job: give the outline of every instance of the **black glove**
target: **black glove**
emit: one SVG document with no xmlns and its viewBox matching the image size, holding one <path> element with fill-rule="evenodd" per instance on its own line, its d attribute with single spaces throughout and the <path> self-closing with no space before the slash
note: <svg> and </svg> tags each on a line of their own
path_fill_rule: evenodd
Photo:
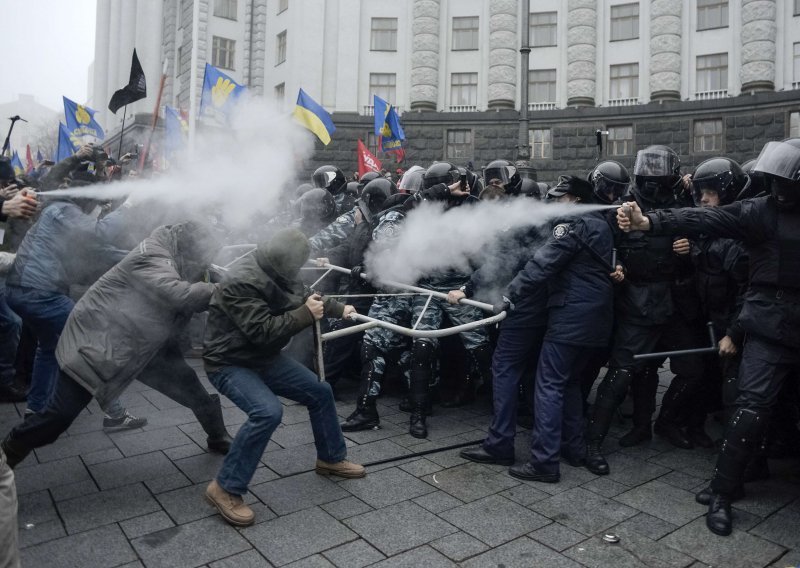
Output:
<svg viewBox="0 0 800 568">
<path fill-rule="evenodd" d="M 360 278 L 364 268 L 363 265 L 357 265 L 352 268 L 350 272 L 350 276 L 351 280 L 357 283 L 361 282 L 364 279 Z"/>
<path fill-rule="evenodd" d="M 510 300 L 510 299 L 505 296 L 503 296 L 501 301 L 498 302 L 493 305 L 493 313 L 498 314 L 504 311 L 509 312 L 514 309 L 514 304 Z"/>
</svg>

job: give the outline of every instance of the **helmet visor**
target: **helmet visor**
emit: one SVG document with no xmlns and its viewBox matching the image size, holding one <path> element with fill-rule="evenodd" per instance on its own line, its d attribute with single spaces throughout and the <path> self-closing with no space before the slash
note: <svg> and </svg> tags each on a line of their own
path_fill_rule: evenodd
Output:
<svg viewBox="0 0 800 568">
<path fill-rule="evenodd" d="M 638 176 L 655 177 L 663 177 L 676 175 L 680 167 L 680 162 L 678 156 L 674 153 L 659 149 L 647 149 L 638 151 L 634 167 L 634 175 Z"/>
<path fill-rule="evenodd" d="M 326 171 L 313 174 L 312 179 L 314 183 L 315 187 L 322 188 L 328 188 L 333 180 L 336 178 L 336 172 L 332 171 Z"/>
<path fill-rule="evenodd" d="M 762 150 L 753 169 L 756 172 L 760 172 L 787 179 L 796 181 L 800 180 L 800 149 L 788 143 L 771 141 L 767 143 Z"/>
<path fill-rule="evenodd" d="M 507 184 L 516 172 L 516 167 L 509 165 L 496 167 L 487 167 L 484 171 L 484 178 L 487 183 L 491 183 L 495 179 L 499 179 L 503 185 Z"/>
<path fill-rule="evenodd" d="M 608 203 L 612 203 L 623 196 L 629 184 L 611 180 L 601 175 L 602 176 L 597 176 L 593 183 L 595 194 L 602 200 Z"/>
<path fill-rule="evenodd" d="M 419 170 L 410 170 L 404 173 L 398 184 L 399 189 L 410 193 L 414 193 L 422 189 L 422 184 L 424 171 L 421 167 Z"/>
</svg>

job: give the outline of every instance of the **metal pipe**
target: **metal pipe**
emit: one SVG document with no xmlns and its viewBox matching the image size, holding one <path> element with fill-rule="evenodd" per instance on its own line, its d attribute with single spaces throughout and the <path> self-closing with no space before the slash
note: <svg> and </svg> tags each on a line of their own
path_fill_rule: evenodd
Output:
<svg viewBox="0 0 800 568">
<path fill-rule="evenodd" d="M 529 142 L 529 120 L 528 116 L 529 84 L 529 58 L 531 49 L 529 45 L 530 7 L 530 0 L 524 0 L 520 3 L 522 13 L 520 35 L 520 99 L 519 122 L 519 132 L 516 161 L 521 165 L 528 166 L 531 156 Z"/>
<path fill-rule="evenodd" d="M 412 329 L 416 330 L 424 315 L 424 314 L 429 306 L 433 297 L 430 293 L 415 323 L 413 324 Z"/>
<path fill-rule="evenodd" d="M 415 330 L 359 314 L 350 317 L 356 321 L 369 322 L 375 323 L 372 327 L 381 327 L 412 338 L 436 337 L 444 337 L 502 321 L 506 316 L 506 311 L 501 312 L 501 313 L 479 320 L 444 329 L 432 330 Z M 329 340 L 361 331 L 364 329 L 359 326 L 354 326 L 322 334 L 323 341 Z"/>
<path fill-rule="evenodd" d="M 707 322 L 709 337 L 711 343 L 711 347 L 688 349 L 662 352 L 634 355 L 634 360 L 659 359 L 676 357 L 686 355 L 690 355 L 719 353 L 719 348 L 714 331 L 712 322 Z"/>
<path fill-rule="evenodd" d="M 320 381 L 325 382 L 324 354 L 323 353 L 323 342 L 321 330 L 320 320 L 315 320 L 314 325 L 314 334 L 316 355 L 317 371 Z"/>
</svg>

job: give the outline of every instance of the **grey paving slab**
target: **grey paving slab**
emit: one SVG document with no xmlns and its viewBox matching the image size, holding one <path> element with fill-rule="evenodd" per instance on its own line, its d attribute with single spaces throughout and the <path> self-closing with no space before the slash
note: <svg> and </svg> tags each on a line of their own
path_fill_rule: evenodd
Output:
<svg viewBox="0 0 800 568">
<path fill-rule="evenodd" d="M 306 471 L 313 470 L 317 455 L 316 449 L 313 444 L 287 449 L 280 449 L 270 452 L 268 448 L 261 460 L 265 465 L 281 476 L 287 476 Z M 347 457 L 352 461 L 351 456 Z"/>
<path fill-rule="evenodd" d="M 430 546 L 437 550 L 455 562 L 460 562 L 468 558 L 484 552 L 489 548 L 486 544 L 472 536 L 463 532 L 457 532 L 441 538 L 430 543 Z"/>
<path fill-rule="evenodd" d="M 602 476 L 581 485 L 582 488 L 589 490 L 605 497 L 611 498 L 630 489 L 630 486 L 618 482 L 613 480 L 607 476 Z"/>
<path fill-rule="evenodd" d="M 638 511 L 617 501 L 605 498 L 589 491 L 578 487 L 555 495 L 549 498 L 532 504 L 529 508 L 550 519 L 556 521 L 584 534 L 591 535 L 606 528 L 617 524 L 635 515 Z"/>
<path fill-rule="evenodd" d="M 178 428 L 173 426 L 154 430 L 144 431 L 122 432 L 115 434 L 112 437 L 114 443 L 125 456 L 134 456 L 149 453 L 157 450 L 161 450 L 189 444 L 193 441 L 183 432 Z"/>
<path fill-rule="evenodd" d="M 496 568 L 500 566 L 513 567 L 536 567 L 540 566 L 550 568 L 580 568 L 580 565 L 559 553 L 527 537 L 523 537 L 498 547 L 490 550 L 461 564 L 462 568 Z"/>
<path fill-rule="evenodd" d="M 90 466 L 89 469 L 98 486 L 103 490 L 158 478 L 180 472 L 162 452 L 150 453 Z"/>
<path fill-rule="evenodd" d="M 188 568 L 202 565 L 250 549 L 250 544 L 232 527 L 219 518 L 209 518 L 151 533 L 131 541 L 133 546 L 147 568 L 172 568 L 179 566 Z"/>
<path fill-rule="evenodd" d="M 67 534 L 60 519 L 54 518 L 55 519 L 44 520 L 36 523 L 26 522 L 18 523 L 18 545 L 20 549 L 24 548 L 63 537 Z"/>
<path fill-rule="evenodd" d="M 203 482 L 207 482 L 214 478 L 218 472 L 224 459 L 224 455 L 213 453 L 203 453 L 193 456 L 180 459 L 172 458 L 173 462 L 181 471 L 185 475 L 195 484 Z"/>
<path fill-rule="evenodd" d="M 608 456 L 607 459 L 610 469 L 610 474 L 606 477 L 611 480 L 625 485 L 629 487 L 635 487 L 653 479 L 657 478 L 670 472 L 669 468 L 658 464 L 649 462 L 617 452 Z"/>
<path fill-rule="evenodd" d="M 59 439 L 57 443 L 47 445 L 35 450 L 38 459 L 41 464 L 50 461 L 64 459 L 64 458 L 102 450 L 113 449 L 115 446 L 111 439 L 102 431 L 88 433 L 68 436 Z"/>
<path fill-rule="evenodd" d="M 671 469 L 681 471 L 688 474 L 702 477 L 712 474 L 716 460 L 716 454 L 710 450 L 706 451 L 698 449 L 691 450 L 673 449 L 649 458 L 649 462 L 658 464 Z"/>
<path fill-rule="evenodd" d="M 24 468 L 18 467 L 15 471 L 15 479 L 17 494 L 22 495 L 43 490 L 48 488 L 89 479 L 89 474 L 79 457 L 70 457 L 62 460 L 53 461 L 42 464 L 34 464 Z M 26 461 L 32 458 L 30 455 Z"/>
<path fill-rule="evenodd" d="M 348 492 L 341 488 L 334 481 L 311 472 L 250 486 L 250 491 L 279 515 L 283 515 L 304 509 L 338 500 L 348 496 Z"/>
<path fill-rule="evenodd" d="M 363 444 L 383 439 L 392 438 L 402 435 L 408 431 L 407 424 L 398 425 L 386 420 L 381 416 L 380 428 L 377 430 L 366 430 L 354 432 L 348 432 L 344 434 L 346 438 L 358 444 Z"/>
<path fill-rule="evenodd" d="M 68 533 L 82 532 L 93 528 L 150 513 L 160 510 L 160 506 L 141 483 L 102 491 L 86 496 L 79 497 L 58 503 L 57 508 L 65 524 Z"/>
<path fill-rule="evenodd" d="M 800 549 L 800 511 L 787 507 L 775 513 L 759 524 L 749 530 L 750 533 L 759 536 L 788 548 Z M 734 518 L 735 527 L 742 528 L 740 524 L 739 525 Z"/>
<path fill-rule="evenodd" d="M 310 444 L 314 442 L 313 434 L 309 422 L 305 422 L 289 425 L 281 424 L 274 432 L 271 439 L 284 448 L 288 448 Z"/>
<path fill-rule="evenodd" d="M 678 526 L 657 517 L 643 513 L 639 513 L 616 526 L 612 529 L 608 529 L 612 532 L 623 529 L 633 531 L 652 540 L 658 540 L 662 538 L 666 535 L 676 530 Z"/>
<path fill-rule="evenodd" d="M 427 546 L 422 546 L 387 559 L 374 565 L 374 568 L 418 568 L 422 567 L 429 568 L 456 568 L 457 565 L 437 551 Z"/>
<path fill-rule="evenodd" d="M 427 456 L 427 459 L 445 468 L 451 468 L 455 466 L 467 463 L 472 463 L 459 456 L 459 449 L 455 449 L 453 450 L 449 450 Z M 414 451 L 420 451 L 416 448 L 413 448 Z"/>
<path fill-rule="evenodd" d="M 653 480 L 614 497 L 618 501 L 679 526 L 683 525 L 705 513 L 705 508 L 694 501 L 694 494 L 657 480 Z"/>
<path fill-rule="evenodd" d="M 551 523 L 530 533 L 529 537 L 559 552 L 587 539 L 586 535 L 580 533 L 558 523 Z"/>
<path fill-rule="evenodd" d="M 283 566 L 286 568 L 338 568 L 319 553 Z"/>
<path fill-rule="evenodd" d="M 591 568 L 605 568 L 611 566 L 618 568 L 684 568 L 695 562 L 693 558 L 659 542 L 654 541 L 636 532 L 625 529 L 621 529 L 614 532 L 620 539 L 618 543 L 608 543 L 599 535 L 572 547 L 564 552 L 567 556 Z"/>
<path fill-rule="evenodd" d="M 356 539 L 359 537 L 351 530 L 318 507 L 314 507 L 309 509 L 277 518 L 242 530 L 241 534 L 251 542 L 256 549 L 272 563 L 278 566 L 292 562 Z"/>
<path fill-rule="evenodd" d="M 363 464 L 384 459 L 402 456 L 411 453 L 411 451 L 389 440 L 385 440 L 379 440 L 354 447 L 348 450 L 348 459 L 354 462 Z"/>
<path fill-rule="evenodd" d="M 491 547 L 495 547 L 549 524 L 550 520 L 526 508 L 498 495 L 493 495 L 441 513 L 441 517 L 458 528 L 481 540 Z"/>
<path fill-rule="evenodd" d="M 82 568 L 105 568 L 109 566 L 116 566 L 137 560 L 137 556 L 119 527 L 115 525 L 110 525 L 26 548 L 21 551 L 21 562 L 24 567 L 74 568 L 78 565 Z"/>
<path fill-rule="evenodd" d="M 18 515 L 17 513 L 19 546 L 26 547 L 65 536 L 66 534 L 51 497 L 46 490 L 19 496 L 18 503 Z"/>
<path fill-rule="evenodd" d="M 159 477 L 147 480 L 144 483 L 153 494 L 161 493 L 190 485 L 193 484 L 186 476 L 179 472 L 177 472 Z"/>
<path fill-rule="evenodd" d="M 370 565 L 385 559 L 384 555 L 362 539 L 360 539 L 338 546 L 323 553 L 323 555 L 333 563 L 336 567 L 361 568 Z"/>
<path fill-rule="evenodd" d="M 414 476 L 419 477 L 437 472 L 444 468 L 441 466 L 424 458 L 420 458 L 401 465 L 399 467 Z"/>
<path fill-rule="evenodd" d="M 505 474 L 497 473 L 482 465 L 470 462 L 426 476 L 423 479 L 434 487 L 444 491 L 465 502 L 473 501 L 518 485 L 518 481 Z"/>
<path fill-rule="evenodd" d="M 379 508 L 436 491 L 436 488 L 398 468 L 394 467 L 389 469 L 371 473 L 364 478 L 341 481 L 338 485 L 372 507 Z"/>
<path fill-rule="evenodd" d="M 463 504 L 464 502 L 443 491 L 438 490 L 413 499 L 414 502 L 431 512 L 437 514 L 443 511 L 454 508 Z"/>
<path fill-rule="evenodd" d="M 767 565 L 780 557 L 786 551 L 783 547 L 735 528 L 732 534 L 727 537 L 720 537 L 709 532 L 705 525 L 705 518 L 698 518 L 663 538 L 660 542 L 677 550 L 708 564 L 730 568 L 753 568 Z"/>
<path fill-rule="evenodd" d="M 528 485 L 531 485 L 541 491 L 554 495 L 582 485 L 591 481 L 598 477 L 582 467 L 573 467 L 562 465 L 560 469 L 561 478 L 559 482 L 554 484 L 531 482 L 522 482 Z"/>
<path fill-rule="evenodd" d="M 167 514 L 160 510 L 159 511 L 138 517 L 132 518 L 119 523 L 123 531 L 130 540 L 147 534 L 175 526 Z"/>
<path fill-rule="evenodd" d="M 691 492 L 694 488 L 703 483 L 707 483 L 710 478 L 711 470 L 704 472 L 696 472 L 699 474 L 708 474 L 708 476 L 703 477 L 699 477 L 695 475 L 691 475 L 681 471 L 672 471 L 669 473 L 658 478 L 660 481 Z"/>
<path fill-rule="evenodd" d="M 779 559 L 772 563 L 769 567 L 780 568 L 795 568 L 800 565 L 800 550 L 793 550 L 788 552 Z"/>
<path fill-rule="evenodd" d="M 210 516 L 217 514 L 217 510 L 205 500 L 206 483 L 188 486 L 156 495 L 156 498 L 163 508 L 178 525 Z M 252 503 L 257 499 L 249 493 L 244 496 L 245 503 Z"/>
<path fill-rule="evenodd" d="M 761 517 L 766 517 L 777 511 L 794 500 L 796 496 L 797 487 L 793 484 L 770 479 L 770 480 L 748 483 L 745 485 L 746 495 L 744 499 L 736 502 L 736 508 Z"/>
<path fill-rule="evenodd" d="M 98 492 L 98 488 L 92 479 L 87 479 L 85 480 L 58 486 L 50 488 L 50 492 L 55 501 L 61 501 Z"/>
<path fill-rule="evenodd" d="M 272 565 L 259 553 L 255 550 L 251 549 L 228 557 L 220 560 L 209 563 L 209 568 L 272 568 Z"/>
<path fill-rule="evenodd" d="M 124 457 L 120 451 L 115 446 L 108 449 L 96 451 L 88 453 L 82 453 L 81 457 L 83 461 L 87 466 L 106 462 L 119 459 Z"/>
<path fill-rule="evenodd" d="M 361 514 L 373 510 L 370 506 L 355 497 L 350 496 L 342 499 L 321 505 L 321 508 L 338 520 L 340 520 Z"/>
<path fill-rule="evenodd" d="M 422 545 L 457 531 L 455 527 L 412 502 L 407 501 L 378 510 L 347 519 L 343 522 L 362 537 L 388 556 Z"/>
<path fill-rule="evenodd" d="M 177 460 L 198 455 L 207 453 L 206 449 L 193 442 L 193 443 L 166 449 L 163 451 L 166 456 L 172 460 Z"/>
</svg>

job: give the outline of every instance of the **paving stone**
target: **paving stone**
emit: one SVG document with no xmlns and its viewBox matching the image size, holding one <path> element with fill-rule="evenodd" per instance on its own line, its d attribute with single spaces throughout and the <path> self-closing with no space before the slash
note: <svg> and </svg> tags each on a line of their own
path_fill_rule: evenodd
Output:
<svg viewBox="0 0 800 568">
<path fill-rule="evenodd" d="M 590 535 L 617 524 L 639 512 L 621 503 L 600 496 L 587 490 L 577 487 L 555 495 L 547 499 L 532 504 L 528 508 L 584 534 Z"/>
<path fill-rule="evenodd" d="M 607 478 L 630 487 L 634 487 L 670 472 L 669 468 L 662 465 L 649 462 L 618 452 L 606 456 L 609 464 L 610 473 Z"/>
<path fill-rule="evenodd" d="M 314 444 L 309 445 L 287 449 L 280 449 L 270 452 L 268 448 L 261 460 L 267 466 L 281 476 L 287 476 L 308 471 L 313 470 L 315 464 L 317 453 Z M 353 461 L 351 456 L 347 458 Z"/>
<path fill-rule="evenodd" d="M 251 485 L 250 491 L 279 515 L 283 515 L 318 505 L 327 503 L 347 497 L 348 493 L 336 483 L 327 478 L 312 472 L 279 479 L 256 485 Z"/>
<path fill-rule="evenodd" d="M 259 484 L 274 480 L 280 478 L 277 474 L 266 466 L 261 466 L 256 468 L 251 481 L 251 485 Z"/>
<path fill-rule="evenodd" d="M 50 490 L 51 494 L 55 502 L 71 499 L 73 498 L 98 492 L 99 490 L 93 480 L 89 479 L 73 483 L 52 487 Z"/>
<path fill-rule="evenodd" d="M 325 557 L 332 561 L 334 565 L 343 567 L 354 568 L 362 568 L 382 560 L 386 557 L 373 547 L 363 540 L 359 539 L 339 546 L 323 553 Z"/>
<path fill-rule="evenodd" d="M 193 443 L 166 449 L 162 451 L 170 460 L 179 460 L 185 458 L 207 453 L 205 447 L 201 447 L 195 443 Z"/>
<path fill-rule="evenodd" d="M 88 453 L 82 453 L 81 457 L 83 461 L 87 466 L 106 462 L 123 458 L 124 457 L 120 451 L 115 447 Z"/>
<path fill-rule="evenodd" d="M 207 502 L 205 498 L 205 492 L 207 484 L 193 485 L 156 495 L 156 498 L 164 509 L 177 524 L 182 524 L 217 514 L 217 509 Z M 249 493 L 244 496 L 245 503 L 251 503 L 257 500 Z"/>
<path fill-rule="evenodd" d="M 196 423 L 197 419 L 189 408 L 178 406 L 171 409 L 167 412 L 158 411 L 148 401 L 148 403 L 154 410 L 147 413 L 148 423 L 143 428 L 144 431 L 156 430 L 168 427 Z"/>
<path fill-rule="evenodd" d="M 180 472 L 162 452 L 151 453 L 95 465 L 88 467 L 101 490 L 113 488 L 158 478 Z"/>
<path fill-rule="evenodd" d="M 70 568 L 78 566 L 82 568 L 104 568 L 108 566 L 115 566 L 137 560 L 136 555 L 119 527 L 115 525 L 107 526 L 29 547 L 21 550 L 21 565 L 28 567 Z"/>
<path fill-rule="evenodd" d="M 132 544 L 148 568 L 173 568 L 177 566 L 186 567 L 197 566 L 250 549 L 250 545 L 235 529 L 219 518 L 209 518 L 151 533 L 133 540 Z"/>
<path fill-rule="evenodd" d="M 283 568 L 338 568 L 320 554 L 316 554 L 284 566 Z"/>
<path fill-rule="evenodd" d="M 781 568 L 795 568 L 800 565 L 800 550 L 793 550 L 788 552 L 778 560 L 771 564 L 770 563 L 770 567 Z"/>
<path fill-rule="evenodd" d="M 502 544 L 550 523 L 550 520 L 501 496 L 493 495 L 444 512 L 440 514 L 442 518 L 492 547 Z"/>
<path fill-rule="evenodd" d="M 703 477 L 712 473 L 716 462 L 716 454 L 711 450 L 703 450 L 699 449 L 687 450 L 673 448 L 672 450 L 661 453 L 656 456 L 649 458 L 649 462 L 658 464 L 671 469 L 681 471 L 688 474 Z"/>
<path fill-rule="evenodd" d="M 606 476 L 602 476 L 581 485 L 581 487 L 608 498 L 611 498 L 630 489 L 629 486 L 615 481 Z"/>
<path fill-rule="evenodd" d="M 183 406 L 160 392 L 153 389 L 145 390 L 141 392 L 142 396 L 151 404 L 160 410 L 173 409 Z"/>
<path fill-rule="evenodd" d="M 101 431 L 60 437 L 56 443 L 50 444 L 36 449 L 35 452 L 40 463 L 45 463 L 51 461 L 93 452 L 101 450 L 114 449 L 114 444 L 110 438 Z"/>
<path fill-rule="evenodd" d="M 777 480 L 766 480 L 757 482 L 747 483 L 745 487 L 746 495 L 744 499 L 737 501 L 735 505 L 737 509 L 765 518 L 782 508 L 795 499 L 796 494 L 791 491 L 795 489 L 791 484 L 778 482 Z"/>
<path fill-rule="evenodd" d="M 17 517 L 19 542 L 21 548 L 30 546 L 65 536 L 66 534 L 51 497 L 46 490 L 19 496 Z"/>
<path fill-rule="evenodd" d="M 68 533 L 72 534 L 100 526 L 139 516 L 160 510 L 159 505 L 142 484 L 136 484 L 113 489 L 101 491 L 92 495 L 84 496 L 58 503 L 57 508 L 64 522 Z"/>
<path fill-rule="evenodd" d="M 308 422 L 304 422 L 291 425 L 285 425 L 281 424 L 274 432 L 271 439 L 284 448 L 289 448 L 314 443 L 313 433 Z"/>
<path fill-rule="evenodd" d="M 560 467 L 561 480 L 557 483 L 541 483 L 529 481 L 522 481 L 523 484 L 529 485 L 549 494 L 554 495 L 582 485 L 600 477 L 593 474 L 584 468 L 566 467 Z"/>
<path fill-rule="evenodd" d="M 663 538 L 660 542 L 675 549 L 706 563 L 727 568 L 751 568 L 764 566 L 775 560 L 784 553 L 785 549 L 777 545 L 743 531 L 737 530 L 734 524 L 734 530 L 730 536 L 722 537 L 715 535 L 709 531 L 705 525 L 705 518 L 699 518 Z"/>
<path fill-rule="evenodd" d="M 160 510 L 156 512 L 127 520 L 119 523 L 123 531 L 129 539 L 133 539 L 149 533 L 155 532 L 175 526 L 167 514 Z"/>
<path fill-rule="evenodd" d="M 348 459 L 356 463 L 366 464 L 371 462 L 408 455 L 411 451 L 389 440 L 380 440 L 357 446 L 348 450 Z"/>
<path fill-rule="evenodd" d="M 33 464 L 27 467 L 18 467 L 15 471 L 15 483 L 18 496 L 39 491 L 53 487 L 89 479 L 89 474 L 79 457 L 71 457 L 61 460 L 48 462 L 44 464 Z"/>
<path fill-rule="evenodd" d="M 338 520 L 340 520 L 364 513 L 373 510 L 370 506 L 353 496 L 321 505 L 321 508 Z"/>
<path fill-rule="evenodd" d="M 435 550 L 427 546 L 422 546 L 406 552 L 392 557 L 373 565 L 373 568 L 455 568 L 458 566 Z"/>
<path fill-rule="evenodd" d="M 581 568 L 576 563 L 566 557 L 527 537 L 523 537 L 484 553 L 461 564 L 462 568 L 497 568 L 501 566 L 512 567 L 536 567 L 540 566 L 550 568 Z"/>
<path fill-rule="evenodd" d="M 177 427 L 168 427 L 156 430 L 129 432 L 124 432 L 113 435 L 113 441 L 120 450 L 126 456 L 134 456 L 151 452 L 184 445 L 191 443 L 191 439 Z"/>
<path fill-rule="evenodd" d="M 587 536 L 558 523 L 551 523 L 530 533 L 528 536 L 541 543 L 558 551 L 562 551 L 580 542 L 586 540 Z"/>
<path fill-rule="evenodd" d="M 393 438 L 408 432 L 408 423 L 399 424 L 394 424 L 385 420 L 382 415 L 379 430 L 365 430 L 353 432 L 348 432 L 344 433 L 346 439 L 350 440 L 358 444 L 364 444 L 382 439 Z"/>
<path fill-rule="evenodd" d="M 273 564 L 280 565 L 288 563 L 356 539 L 358 535 L 316 506 L 309 509 L 288 515 L 244 529 L 240 532 Z"/>
<path fill-rule="evenodd" d="M 191 481 L 179 471 L 175 473 L 166 475 L 154 479 L 146 480 L 144 483 L 153 494 L 157 494 L 183 487 L 191 485 Z"/>
<path fill-rule="evenodd" d="M 213 562 L 209 565 L 209 568 L 272 568 L 272 565 L 260 554 L 255 550 L 252 549 L 247 551 L 239 553 L 224 559 Z"/>
<path fill-rule="evenodd" d="M 441 512 L 465 504 L 460 500 L 443 491 L 435 491 L 412 500 L 414 502 L 431 512 L 437 514 Z"/>
<path fill-rule="evenodd" d="M 395 467 L 370 474 L 363 478 L 341 481 L 340 486 L 372 507 L 379 508 L 413 498 L 436 491 L 436 488 Z"/>
<path fill-rule="evenodd" d="M 456 528 L 412 502 L 403 502 L 385 508 L 346 519 L 344 523 L 382 552 L 388 556 L 422 545 L 457 531 Z"/>
<path fill-rule="evenodd" d="M 182 459 L 173 459 L 173 463 L 195 484 L 212 480 L 218 472 L 224 459 L 224 455 L 213 453 L 204 453 Z"/>
<path fill-rule="evenodd" d="M 437 540 L 430 543 L 430 546 L 437 550 L 455 562 L 459 562 L 488 550 L 488 546 L 479 540 L 463 532 L 457 532 Z"/>
<path fill-rule="evenodd" d="M 750 533 L 761 537 L 789 548 L 800 549 L 800 511 L 787 507 L 777 512 L 759 524 L 749 530 Z M 734 526 L 740 529 L 743 529 L 734 518 Z"/>
<path fill-rule="evenodd" d="M 67 534 L 60 519 L 56 518 L 35 523 L 23 522 L 19 522 L 18 539 L 18 544 L 20 549 L 61 538 Z"/>
<path fill-rule="evenodd" d="M 707 483 L 710 477 L 705 478 L 687 474 L 687 473 L 679 471 L 673 471 L 658 478 L 659 481 L 663 482 L 688 491 L 693 492 L 694 488 L 703 483 Z M 709 469 L 708 474 L 710 475 L 711 471 Z"/>
<path fill-rule="evenodd" d="M 610 566 L 617 568 L 684 568 L 693 563 L 694 559 L 660 542 L 656 542 L 632 530 L 621 529 L 614 532 L 620 539 L 618 543 L 608 543 L 599 535 L 572 547 L 564 552 L 567 556 L 591 568 L 604 568 Z"/>
<path fill-rule="evenodd" d="M 420 477 L 440 471 L 443 467 L 425 458 L 421 458 L 398 466 L 405 471 L 416 477 Z"/>
<path fill-rule="evenodd" d="M 619 495 L 615 499 L 630 506 L 679 526 L 683 525 L 704 514 L 705 508 L 694 501 L 694 494 L 657 480 L 653 480 Z"/>
<path fill-rule="evenodd" d="M 497 473 L 479 464 L 470 462 L 422 478 L 436 488 L 444 491 L 465 502 L 473 501 L 518 485 L 519 482 L 507 475 Z"/>
<path fill-rule="evenodd" d="M 445 468 L 452 468 L 459 465 L 470 463 L 471 462 L 459 456 L 460 449 L 452 449 L 454 450 L 444 451 L 439 453 L 428 455 L 427 459 Z M 416 447 L 413 451 L 419 451 Z"/>
<path fill-rule="evenodd" d="M 613 529 L 609 529 L 613 531 L 625 529 L 633 531 L 652 540 L 658 540 L 677 529 L 678 526 L 657 517 L 644 513 L 640 513 L 635 516 L 622 522 Z"/>
</svg>

